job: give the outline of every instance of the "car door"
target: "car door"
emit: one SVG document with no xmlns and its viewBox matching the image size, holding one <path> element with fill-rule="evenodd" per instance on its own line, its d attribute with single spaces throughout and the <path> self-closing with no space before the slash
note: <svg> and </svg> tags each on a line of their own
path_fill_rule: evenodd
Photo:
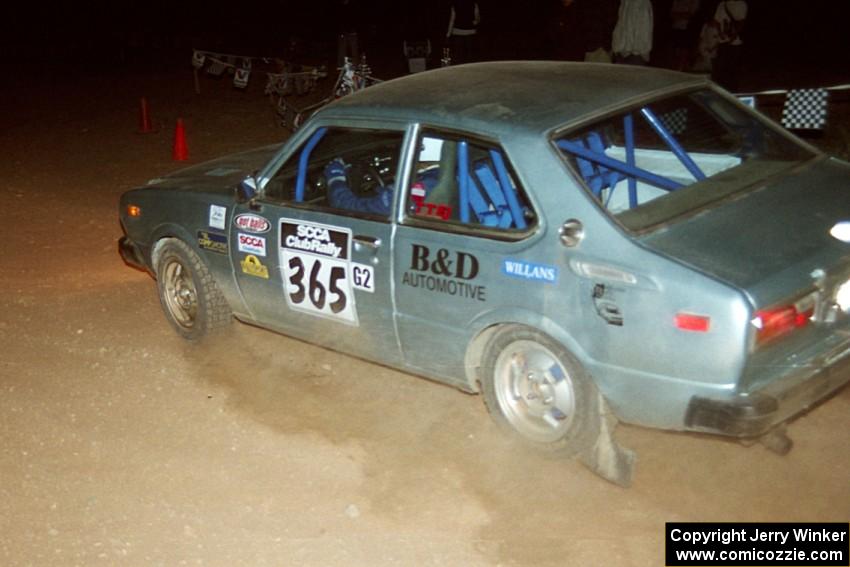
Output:
<svg viewBox="0 0 850 567">
<path fill-rule="evenodd" d="M 389 364 L 397 364 L 401 357 L 394 326 L 391 287 L 392 208 L 395 200 L 394 183 L 405 138 L 405 128 L 379 128 L 331 127 L 317 125 L 300 136 L 301 143 L 271 171 L 264 172 L 263 186 L 256 200 L 237 207 L 231 228 L 235 275 L 247 306 L 258 323 L 322 345 Z"/>
<path fill-rule="evenodd" d="M 502 150 L 497 143 L 459 134 L 424 128 L 417 138 L 411 173 L 395 241 L 395 289 L 398 332 L 406 364 L 451 382 L 464 382 L 464 355 L 472 335 L 473 322 L 489 313 L 514 305 L 541 310 L 542 305 L 534 305 L 540 296 L 530 294 L 523 278 L 511 278 L 512 258 L 523 259 L 515 265 L 529 269 L 529 251 L 537 224 L 536 217 Z M 556 278 L 553 267 L 538 263 L 541 278 Z"/>
</svg>

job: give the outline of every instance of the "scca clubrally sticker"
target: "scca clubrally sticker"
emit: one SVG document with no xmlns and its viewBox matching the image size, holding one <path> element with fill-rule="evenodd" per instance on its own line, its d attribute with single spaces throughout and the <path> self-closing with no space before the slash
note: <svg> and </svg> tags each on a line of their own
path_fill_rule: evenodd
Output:
<svg viewBox="0 0 850 567">
<path fill-rule="evenodd" d="M 280 264 L 287 303 L 292 309 L 357 325 L 358 321 L 351 281 L 351 233 L 350 229 L 290 219 L 280 219 Z"/>
</svg>

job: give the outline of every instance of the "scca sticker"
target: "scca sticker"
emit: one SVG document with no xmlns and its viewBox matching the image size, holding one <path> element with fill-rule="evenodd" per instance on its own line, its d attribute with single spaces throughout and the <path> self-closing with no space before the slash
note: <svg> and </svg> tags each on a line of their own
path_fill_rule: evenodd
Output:
<svg viewBox="0 0 850 567">
<path fill-rule="evenodd" d="M 246 232 L 257 234 L 263 234 L 269 231 L 271 226 L 268 220 L 261 216 L 249 213 L 246 213 L 235 216 L 234 223 L 236 227 Z"/>
<path fill-rule="evenodd" d="M 240 263 L 243 273 L 265 279 L 269 279 L 269 274 L 268 269 L 265 265 L 264 266 L 256 255 L 247 255 Z"/>
<path fill-rule="evenodd" d="M 356 325 L 358 321 L 352 282 L 353 265 L 350 260 L 351 232 L 348 228 L 323 225 L 291 219 L 280 219 L 280 263 L 285 295 L 288 304 L 292 309 Z"/>
<path fill-rule="evenodd" d="M 226 255 L 228 252 L 228 241 L 225 235 L 207 231 L 197 231 L 198 243 L 200 248 L 213 252 Z"/>
<path fill-rule="evenodd" d="M 255 254 L 265 257 L 266 255 L 266 239 L 263 237 L 249 234 L 237 233 L 237 245 L 240 252 Z"/>
</svg>

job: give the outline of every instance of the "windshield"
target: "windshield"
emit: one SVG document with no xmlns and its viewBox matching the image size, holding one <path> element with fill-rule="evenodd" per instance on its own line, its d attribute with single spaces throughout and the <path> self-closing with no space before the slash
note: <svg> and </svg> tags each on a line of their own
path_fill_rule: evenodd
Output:
<svg viewBox="0 0 850 567">
<path fill-rule="evenodd" d="M 711 90 L 701 90 L 668 98 L 606 118 L 560 137 L 555 141 L 558 148 L 581 177 L 586 187 L 605 209 L 629 229 L 636 231 L 646 229 L 695 210 L 709 203 L 742 190 L 767 177 L 812 157 L 811 151 L 778 132 L 758 115 L 731 102 Z"/>
</svg>

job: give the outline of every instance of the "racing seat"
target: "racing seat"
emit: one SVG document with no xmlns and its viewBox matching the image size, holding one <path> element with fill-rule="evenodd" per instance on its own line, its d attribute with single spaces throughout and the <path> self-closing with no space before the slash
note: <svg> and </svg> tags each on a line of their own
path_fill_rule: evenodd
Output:
<svg viewBox="0 0 850 567">
<path fill-rule="evenodd" d="M 427 191 L 427 195 L 424 200 L 428 203 L 448 206 L 452 212 L 451 220 L 457 220 L 457 215 L 459 200 L 457 178 L 457 142 L 450 140 L 444 140 L 440 149 L 439 165 L 436 171 L 436 183 Z"/>
</svg>

